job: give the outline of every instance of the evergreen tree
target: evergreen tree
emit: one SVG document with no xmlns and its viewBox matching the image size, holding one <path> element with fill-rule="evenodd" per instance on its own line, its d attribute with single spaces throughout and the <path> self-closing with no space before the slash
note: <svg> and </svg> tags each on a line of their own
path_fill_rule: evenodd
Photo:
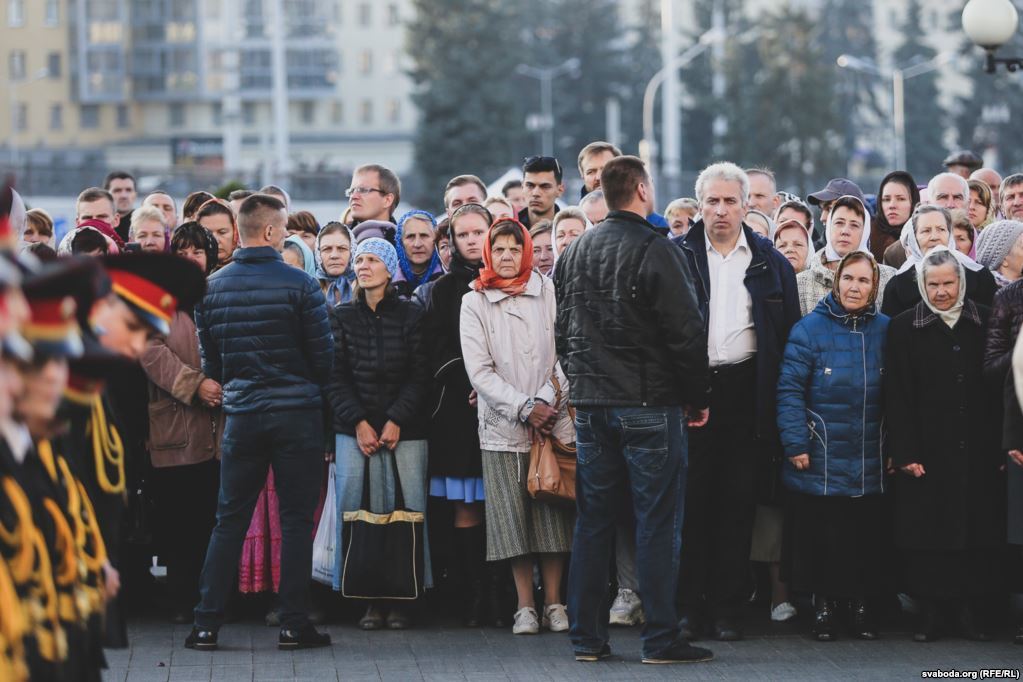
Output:
<svg viewBox="0 0 1023 682">
<path fill-rule="evenodd" d="M 643 137 L 642 104 L 646 86 L 650 79 L 662 66 L 659 47 L 660 43 L 660 19 L 659 2 L 655 0 L 640 0 L 637 9 L 637 16 L 633 18 L 633 29 L 626 38 L 627 46 L 624 57 L 630 75 L 622 85 L 620 92 L 622 141 L 621 147 L 626 154 L 637 154 L 640 141 Z"/>
<path fill-rule="evenodd" d="M 939 101 L 937 85 L 938 71 L 931 71 L 905 81 L 905 142 L 908 171 L 917 179 L 929 178 L 942 169 L 941 163 L 946 155 L 944 138 L 947 116 Z M 921 41 L 920 37 L 924 32 L 921 23 L 919 0 L 910 0 L 901 33 L 906 39 L 893 55 L 894 63 L 901 68 L 933 59 L 937 54 L 934 50 Z"/>
</svg>

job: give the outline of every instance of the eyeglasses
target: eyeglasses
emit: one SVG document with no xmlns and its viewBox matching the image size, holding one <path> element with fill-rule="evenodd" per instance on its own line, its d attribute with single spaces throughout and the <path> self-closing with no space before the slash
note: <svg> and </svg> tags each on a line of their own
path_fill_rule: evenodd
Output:
<svg viewBox="0 0 1023 682">
<path fill-rule="evenodd" d="M 562 174 L 562 169 L 559 162 L 555 157 L 545 156 L 531 156 L 524 159 L 523 169 L 524 168 L 540 163 L 547 165 L 553 164 L 556 170 L 555 171 L 556 176 L 560 177 Z"/>
<path fill-rule="evenodd" d="M 347 189 L 345 192 L 345 197 L 349 198 L 355 195 L 364 195 L 373 192 L 379 192 L 382 196 L 390 193 L 377 188 L 361 187 L 353 187 Z"/>
</svg>

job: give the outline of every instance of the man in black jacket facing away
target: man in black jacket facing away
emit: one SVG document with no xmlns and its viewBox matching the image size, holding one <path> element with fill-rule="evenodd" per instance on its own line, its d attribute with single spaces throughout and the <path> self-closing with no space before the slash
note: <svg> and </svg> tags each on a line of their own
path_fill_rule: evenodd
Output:
<svg viewBox="0 0 1023 682">
<path fill-rule="evenodd" d="M 635 509 L 639 588 L 647 615 L 643 633 L 643 662 L 670 663 L 712 659 L 711 652 L 691 646 L 680 637 L 674 600 L 678 573 L 687 461 L 687 426 L 699 427 L 707 420 L 707 356 L 705 336 L 690 273 L 682 253 L 642 217 L 653 211 L 654 197 L 651 180 L 639 158 L 624 155 L 607 162 L 600 177 L 610 212 L 598 228 L 586 232 L 563 253 L 556 268 L 558 353 L 569 378 L 571 402 L 577 407 L 577 520 L 567 596 L 576 660 L 593 661 L 609 656 L 606 603 L 608 572 L 617 514 L 629 496 Z"/>
<path fill-rule="evenodd" d="M 307 274 L 284 263 L 280 252 L 287 236 L 285 204 L 273 196 L 256 194 L 243 201 L 237 218 L 242 247 L 234 252 L 233 261 L 210 277 L 206 297 L 194 310 L 204 373 L 223 386 L 223 407 L 227 416 L 222 446 L 221 481 L 217 518 L 201 576 L 201 600 L 195 611 L 195 625 L 184 646 L 204 650 L 215 650 L 224 608 L 234 587 L 241 548 L 259 494 L 272 464 L 279 498 L 282 535 L 280 599 L 282 627 L 278 647 L 288 649 L 330 645 L 330 635 L 317 633 L 308 620 L 312 549 L 313 518 L 322 476 L 323 428 L 322 387 L 331 373 L 333 346 L 324 298 L 317 282 Z"/>
</svg>

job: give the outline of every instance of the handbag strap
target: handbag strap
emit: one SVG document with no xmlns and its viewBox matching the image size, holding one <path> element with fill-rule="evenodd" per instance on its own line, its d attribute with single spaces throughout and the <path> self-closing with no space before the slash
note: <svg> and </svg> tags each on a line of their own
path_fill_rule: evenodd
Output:
<svg viewBox="0 0 1023 682">
<path fill-rule="evenodd" d="M 393 465 L 393 473 L 395 489 L 393 510 L 397 511 L 408 511 L 406 507 L 398 468 L 396 452 L 392 451 Z M 361 508 L 365 510 L 370 510 L 370 461 L 371 457 L 365 457 Z M 378 453 L 374 456 L 381 456 Z"/>
<path fill-rule="evenodd" d="M 556 402 L 555 409 L 560 409 L 560 405 L 563 395 L 560 383 L 555 373 L 552 373 L 552 381 L 556 391 Z M 576 415 L 575 408 L 568 402 L 566 402 L 568 413 L 574 424 Z"/>
</svg>

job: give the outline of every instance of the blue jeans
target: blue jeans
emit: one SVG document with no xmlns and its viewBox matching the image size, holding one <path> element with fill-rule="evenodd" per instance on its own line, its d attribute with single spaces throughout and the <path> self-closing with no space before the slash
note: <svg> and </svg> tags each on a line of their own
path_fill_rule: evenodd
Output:
<svg viewBox="0 0 1023 682">
<path fill-rule="evenodd" d="M 570 635 L 575 651 L 597 653 L 608 641 L 608 610 L 607 595 L 608 573 L 618 512 L 627 494 L 631 493 L 636 525 L 636 561 L 639 591 L 647 620 L 642 631 L 643 655 L 656 655 L 678 640 L 678 621 L 675 602 L 681 544 L 687 462 L 687 429 L 682 407 L 607 407 L 577 410 L 575 425 L 577 432 L 577 516 L 568 587 L 568 609 L 571 625 Z"/>
<path fill-rule="evenodd" d="M 370 463 L 370 507 L 374 513 L 386 513 L 392 511 L 395 494 L 393 464 L 397 463 L 405 503 L 410 510 L 425 512 L 427 499 L 427 440 L 404 440 L 399 442 L 394 452 L 383 447 L 371 456 Z M 363 488 L 365 457 L 359 448 L 356 437 L 336 433 L 335 483 L 337 526 L 334 579 L 334 590 L 340 590 L 341 566 L 343 559 L 342 512 L 360 510 Z M 433 586 L 428 534 L 424 526 L 424 587 L 429 588 Z"/>
<path fill-rule="evenodd" d="M 234 415 L 227 416 L 222 446 L 221 474 L 216 526 L 211 536 L 200 580 L 200 602 L 195 611 L 195 626 L 219 630 L 228 599 L 234 591 L 240 555 L 257 499 L 266 482 L 268 467 L 272 465 L 278 497 L 282 537 L 281 553 L 280 616 L 282 627 L 299 627 L 308 622 L 309 594 L 312 566 L 313 519 L 322 480 L 324 441 L 321 409 L 313 409 Z M 188 491 L 181 491 L 187 500 Z"/>
</svg>

